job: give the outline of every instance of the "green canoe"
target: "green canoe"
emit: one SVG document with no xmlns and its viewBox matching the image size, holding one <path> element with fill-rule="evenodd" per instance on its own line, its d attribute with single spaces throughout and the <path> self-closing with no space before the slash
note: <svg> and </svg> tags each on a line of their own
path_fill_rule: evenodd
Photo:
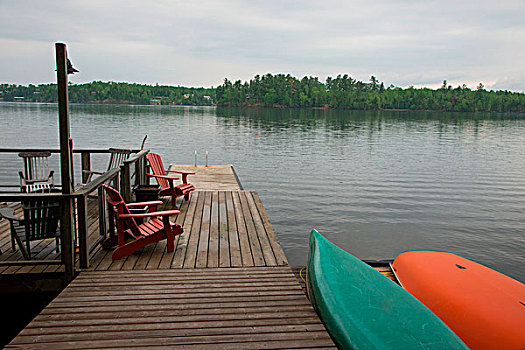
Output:
<svg viewBox="0 0 525 350">
<path fill-rule="evenodd" d="M 425 306 L 399 286 L 365 263 L 330 242 L 317 231 L 313 229 L 310 238 L 310 252 L 308 264 L 308 293 L 312 303 L 333 339 L 340 349 L 468 349 L 466 345 L 435 315 Z"/>
</svg>

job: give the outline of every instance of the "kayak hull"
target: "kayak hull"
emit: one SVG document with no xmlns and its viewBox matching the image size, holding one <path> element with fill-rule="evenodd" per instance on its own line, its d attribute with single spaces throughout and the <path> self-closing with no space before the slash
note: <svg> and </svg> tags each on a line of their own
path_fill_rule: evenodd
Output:
<svg viewBox="0 0 525 350">
<path fill-rule="evenodd" d="M 314 229 L 310 237 L 310 254 L 308 264 L 307 284 L 310 300 L 338 347 L 345 349 L 466 349 L 465 344 L 440 320 L 426 307 L 396 284 L 360 260 L 331 243 Z"/>
<path fill-rule="evenodd" d="M 413 251 L 400 254 L 393 262 L 392 267 L 401 285 L 430 309 L 446 323 L 468 346 L 475 349 L 525 349 L 525 285 L 518 281 L 485 266 L 451 253 L 431 251 Z"/>
</svg>

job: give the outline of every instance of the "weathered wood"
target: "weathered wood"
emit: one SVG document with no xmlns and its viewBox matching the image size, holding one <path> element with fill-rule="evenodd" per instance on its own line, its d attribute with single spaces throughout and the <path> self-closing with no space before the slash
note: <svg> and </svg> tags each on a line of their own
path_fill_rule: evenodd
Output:
<svg viewBox="0 0 525 350">
<path fill-rule="evenodd" d="M 209 243 L 211 220 L 212 194 L 213 193 L 209 191 L 204 192 L 205 196 L 202 214 L 201 223 L 200 235 L 198 243 L 197 253 L 197 257 L 195 267 L 200 268 L 207 266 L 208 259 Z"/>
<path fill-rule="evenodd" d="M 245 192 L 239 192 L 240 201 L 241 205 L 241 211 L 245 219 L 246 228 L 250 246 L 255 266 L 266 266 L 259 239 L 250 210 L 248 206 L 246 197 L 247 193 Z"/>
<path fill-rule="evenodd" d="M 334 348 L 332 341 L 295 279 L 290 269 L 286 267 L 244 267 L 162 270 L 83 272 L 54 300 L 10 343 L 7 347 L 68 349 L 89 348 L 157 347 L 234 348 L 288 348 L 320 346 Z"/>
<path fill-rule="evenodd" d="M 219 267 L 219 197 L 218 192 L 214 191 L 212 194 L 212 200 L 210 224 L 210 229 L 209 234 L 207 267 Z"/>
<path fill-rule="evenodd" d="M 252 191 L 252 195 L 257 207 L 261 219 L 266 231 L 273 250 L 274 254 L 276 258 L 277 265 L 289 265 L 285 255 L 283 250 L 279 243 L 277 235 L 273 229 L 271 225 L 267 214 L 257 193 Z"/>
<path fill-rule="evenodd" d="M 195 187 L 197 191 L 204 190 L 204 191 L 225 190 L 241 190 L 242 186 L 239 182 L 231 165 L 225 166 L 199 166 L 177 165 L 171 165 L 169 170 L 178 170 L 195 172 L 195 175 L 191 175 L 191 182 Z"/>
<path fill-rule="evenodd" d="M 226 193 L 221 191 L 222 192 L 218 192 L 218 211 L 219 215 L 218 220 L 218 233 L 219 261 L 218 263 L 220 267 L 231 267 L 230 258 L 229 244 L 228 227 L 228 220 L 226 200 Z"/>
<path fill-rule="evenodd" d="M 130 201 L 131 203 L 131 181 L 130 164 L 128 163 L 124 163 L 120 168 L 121 173 L 120 182 L 121 180 L 120 187 L 120 191 L 125 202 L 129 203 Z"/>
<path fill-rule="evenodd" d="M 82 179 L 82 183 L 88 183 L 89 173 L 88 173 L 91 169 L 91 153 L 87 152 L 82 152 L 81 155 L 81 161 Z"/>
<path fill-rule="evenodd" d="M 60 157 L 61 171 L 62 193 L 67 195 L 73 192 L 72 171 L 72 166 L 71 162 L 72 158 L 71 149 L 72 140 L 70 138 L 70 125 L 69 114 L 68 91 L 67 64 L 67 52 L 66 45 L 62 43 L 55 43 L 56 53 L 57 77 L 59 120 Z M 66 199 L 62 202 L 61 211 L 61 219 L 60 223 L 62 254 L 62 259 L 65 265 L 66 280 L 72 280 L 74 276 L 74 253 L 73 234 L 74 230 L 73 223 L 73 205 L 71 199 Z"/>
<path fill-rule="evenodd" d="M 192 223 L 191 230 L 187 246 L 186 251 L 183 268 L 194 268 L 196 262 L 198 245 L 200 238 L 201 224 L 201 220 L 203 216 L 204 205 L 205 199 L 205 192 L 198 192 L 193 194 L 192 195 L 191 199 L 196 199 L 197 204 L 195 210 L 195 214 L 193 218 Z"/>
<path fill-rule="evenodd" d="M 240 247 L 239 242 L 239 237 L 237 228 L 236 217 L 234 212 L 235 206 L 234 208 L 232 193 L 230 192 L 225 193 L 226 201 L 227 216 L 228 228 L 228 240 L 229 244 L 230 260 L 231 266 L 236 267 L 242 266 L 242 260 Z"/>
<path fill-rule="evenodd" d="M 175 268 L 182 268 L 184 264 L 187 251 L 193 229 L 193 219 L 195 214 L 197 202 L 198 194 L 194 192 L 191 192 L 189 201 L 180 208 L 182 209 L 187 209 L 184 213 L 184 220 L 182 224 L 184 232 L 178 239 L 175 253 L 173 257 L 171 265 L 168 267 Z"/>
<path fill-rule="evenodd" d="M 80 268 L 87 268 L 89 265 L 89 257 L 88 234 L 88 222 L 87 201 L 87 197 L 82 196 L 76 201 L 77 205 L 77 209 L 78 221 L 77 220 L 78 228 L 78 242 L 80 257 Z"/>
<path fill-rule="evenodd" d="M 232 192 L 233 204 L 237 226 L 239 241 L 240 250 L 242 262 L 243 266 L 254 266 L 254 261 L 251 250 L 248 236 L 247 227 L 245 222 L 245 218 L 242 212 L 242 208 L 239 196 L 240 196 L 240 192 Z"/>
</svg>

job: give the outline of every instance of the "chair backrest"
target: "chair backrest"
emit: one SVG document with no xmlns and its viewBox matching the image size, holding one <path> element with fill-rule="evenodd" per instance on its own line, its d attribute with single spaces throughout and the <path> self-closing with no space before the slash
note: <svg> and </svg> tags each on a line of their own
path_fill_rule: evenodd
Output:
<svg viewBox="0 0 525 350">
<path fill-rule="evenodd" d="M 26 234 L 26 238 L 29 240 L 37 240 L 56 237 L 59 235 L 58 229 L 58 225 L 60 213 L 60 203 L 56 200 L 50 200 L 38 199 L 40 200 L 23 201 L 22 205 L 24 216 L 24 222 Z"/>
<path fill-rule="evenodd" d="M 123 149 L 109 148 L 110 158 L 107 170 L 109 171 L 109 170 L 120 167 L 122 164 L 124 160 L 128 159 L 133 150 Z"/>
<path fill-rule="evenodd" d="M 153 153 L 147 153 L 146 157 L 151 168 L 153 174 L 156 175 L 166 175 L 166 173 L 160 155 Z M 169 184 L 168 180 L 161 178 L 156 178 L 157 181 L 161 188 L 169 188 Z"/>
<path fill-rule="evenodd" d="M 50 173 L 49 167 L 48 160 L 52 153 L 48 151 L 42 151 L 40 152 L 24 152 L 18 153 L 19 157 L 23 158 L 24 167 L 24 171 L 23 175 L 25 180 L 34 181 L 47 181 L 49 177 Z"/>
<path fill-rule="evenodd" d="M 136 222 L 133 218 L 123 218 L 119 216 L 122 214 L 131 214 L 128 208 L 121 195 L 118 191 L 111 187 L 107 185 L 103 184 L 102 186 L 105 190 L 108 196 L 105 200 L 111 205 L 112 205 L 118 220 L 120 220 L 124 223 L 125 227 L 130 229 L 135 234 L 140 234 L 140 231 Z"/>
</svg>

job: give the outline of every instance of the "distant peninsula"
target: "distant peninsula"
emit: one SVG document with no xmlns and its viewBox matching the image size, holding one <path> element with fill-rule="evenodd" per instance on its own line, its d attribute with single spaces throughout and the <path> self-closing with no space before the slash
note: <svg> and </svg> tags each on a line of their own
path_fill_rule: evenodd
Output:
<svg viewBox="0 0 525 350">
<path fill-rule="evenodd" d="M 119 82 L 110 82 L 94 81 L 86 84 L 70 84 L 68 88 L 69 94 L 69 102 L 74 103 L 101 104 L 168 105 L 214 105 L 215 94 L 216 88 L 200 88 L 160 85 L 153 85 Z M 38 102 L 57 103 L 57 84 L 50 84 L 31 85 L 26 86 L 13 84 L 0 84 L 0 101 Z"/>
<path fill-rule="evenodd" d="M 176 86 L 94 81 L 90 83 L 69 85 L 69 99 L 71 103 L 159 105 L 181 105 L 251 107 L 348 109 L 361 110 L 398 110 L 521 113 L 525 113 L 525 94 L 511 91 L 489 91 L 480 83 L 475 91 L 464 85 L 453 88 L 445 79 L 440 89 L 387 86 L 373 76 L 366 82 L 356 80 L 347 75 L 339 75 L 335 78 L 328 77 L 324 83 L 316 77 L 305 77 L 299 79 L 288 74 L 267 75 L 257 75 L 249 81 L 243 82 L 239 80 L 233 82 L 227 79 L 216 88 L 200 88 Z M 39 102 L 57 102 L 57 84 L 48 84 L 32 85 L 0 84 L 0 101 Z"/>
</svg>

